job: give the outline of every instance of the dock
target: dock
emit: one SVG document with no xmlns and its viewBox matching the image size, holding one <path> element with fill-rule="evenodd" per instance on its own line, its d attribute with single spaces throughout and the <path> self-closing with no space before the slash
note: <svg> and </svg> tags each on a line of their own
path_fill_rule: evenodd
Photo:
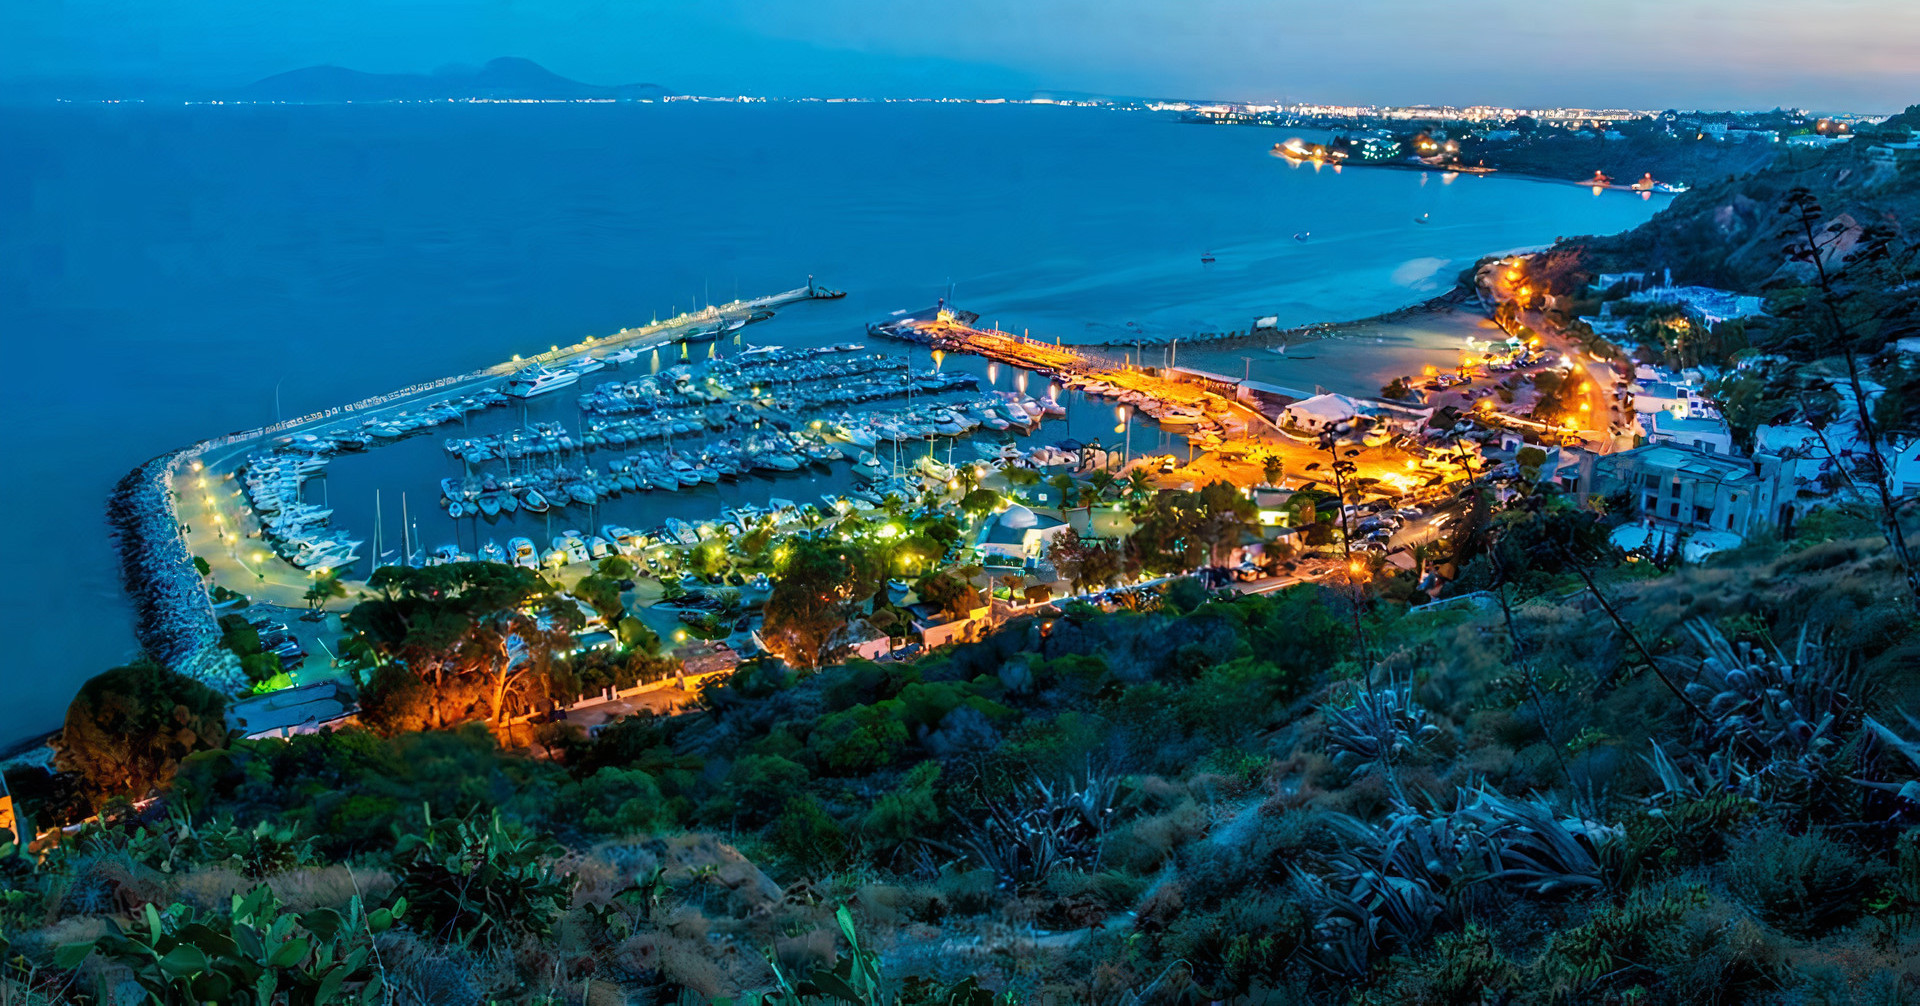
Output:
<svg viewBox="0 0 1920 1006">
<path fill-rule="evenodd" d="M 873 335 L 920 343 L 942 351 L 965 352 L 1026 369 L 1049 374 L 1071 374 L 1091 366 L 1090 361 L 1074 348 L 1036 341 L 1026 336 L 972 325 L 978 316 L 943 306 L 931 312 L 931 317 L 911 316 L 868 326 Z"/>
</svg>

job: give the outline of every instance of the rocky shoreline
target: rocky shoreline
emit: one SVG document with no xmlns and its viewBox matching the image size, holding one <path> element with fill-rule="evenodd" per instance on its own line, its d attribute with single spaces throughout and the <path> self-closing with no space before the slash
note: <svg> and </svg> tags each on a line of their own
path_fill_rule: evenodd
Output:
<svg viewBox="0 0 1920 1006">
<path fill-rule="evenodd" d="M 135 610 L 135 635 L 148 655 L 167 667 L 230 695 L 246 689 L 246 677 L 219 647 L 221 632 L 205 586 L 181 535 L 172 486 L 179 466 L 198 453 L 190 449 L 171 452 L 150 460 L 123 476 L 108 499 L 107 518 L 120 553 L 123 583 Z"/>
</svg>

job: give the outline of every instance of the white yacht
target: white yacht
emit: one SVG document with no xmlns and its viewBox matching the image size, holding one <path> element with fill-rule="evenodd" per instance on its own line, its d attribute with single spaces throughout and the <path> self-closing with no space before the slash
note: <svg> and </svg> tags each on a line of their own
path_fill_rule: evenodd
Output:
<svg viewBox="0 0 1920 1006">
<path fill-rule="evenodd" d="M 500 388 L 505 394 L 520 398 L 529 398 L 576 384 L 581 375 L 577 370 L 551 370 L 537 364 L 516 373 Z"/>
</svg>

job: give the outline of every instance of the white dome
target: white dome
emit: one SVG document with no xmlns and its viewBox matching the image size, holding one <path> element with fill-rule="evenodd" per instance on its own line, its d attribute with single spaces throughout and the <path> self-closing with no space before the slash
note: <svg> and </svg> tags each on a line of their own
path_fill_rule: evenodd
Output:
<svg viewBox="0 0 1920 1006">
<path fill-rule="evenodd" d="M 1015 503 L 1000 515 L 999 522 L 1002 526 L 1021 529 L 1035 527 L 1038 522 L 1038 518 L 1031 509 Z"/>
</svg>

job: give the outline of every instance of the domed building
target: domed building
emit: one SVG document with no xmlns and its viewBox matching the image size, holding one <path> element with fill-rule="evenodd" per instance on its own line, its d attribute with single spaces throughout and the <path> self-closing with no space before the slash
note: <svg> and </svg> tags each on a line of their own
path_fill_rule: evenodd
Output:
<svg viewBox="0 0 1920 1006">
<path fill-rule="evenodd" d="M 1064 520 L 1039 513 L 1022 504 L 1013 504 L 982 527 L 976 547 L 984 556 L 1001 558 L 1005 562 L 991 564 L 1028 566 L 1034 560 L 1044 556 L 1051 539 L 1069 526 Z"/>
</svg>

